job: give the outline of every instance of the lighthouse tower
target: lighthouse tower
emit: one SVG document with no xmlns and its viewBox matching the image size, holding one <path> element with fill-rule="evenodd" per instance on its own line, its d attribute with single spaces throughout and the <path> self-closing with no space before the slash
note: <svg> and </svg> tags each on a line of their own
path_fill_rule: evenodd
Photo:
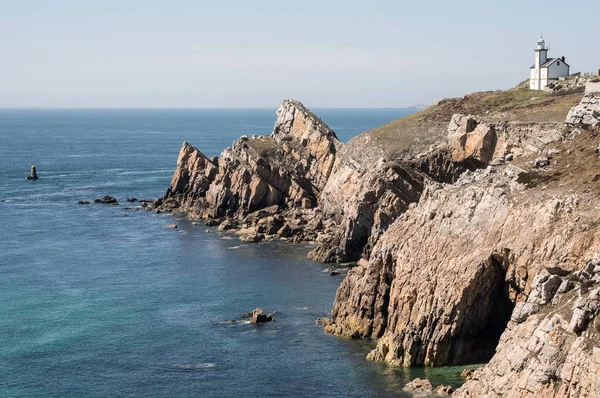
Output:
<svg viewBox="0 0 600 398">
<path fill-rule="evenodd" d="M 545 46 L 545 41 L 541 35 L 537 43 L 537 47 L 534 49 L 535 59 L 533 70 L 531 71 L 530 88 L 536 90 L 541 90 L 545 84 L 542 87 L 542 75 L 541 66 L 545 64 L 548 58 L 547 55 L 548 50 Z"/>
</svg>

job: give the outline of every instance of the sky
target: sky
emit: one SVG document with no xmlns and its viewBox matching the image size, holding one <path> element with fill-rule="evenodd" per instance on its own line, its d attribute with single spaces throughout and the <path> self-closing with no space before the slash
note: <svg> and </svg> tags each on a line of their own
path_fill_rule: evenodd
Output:
<svg viewBox="0 0 600 398">
<path fill-rule="evenodd" d="M 563 1 L 515 0 L 492 1 L 456 0 L 452 1 L 352 0 L 212 0 L 95 0 L 0 0 L 0 107 L 101 108 L 274 108 L 285 98 L 295 98 L 310 107 L 404 107 L 477 91 L 507 89 L 528 78 L 534 48 L 541 32 L 550 48 L 549 57 L 565 55 L 572 72 L 590 72 L 600 68 L 600 54 L 597 37 L 600 2 L 585 2 L 581 7 Z"/>
</svg>

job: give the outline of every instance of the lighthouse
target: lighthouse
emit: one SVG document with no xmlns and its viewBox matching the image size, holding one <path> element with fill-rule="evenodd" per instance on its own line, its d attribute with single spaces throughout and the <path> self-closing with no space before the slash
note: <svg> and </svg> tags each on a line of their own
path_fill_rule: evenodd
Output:
<svg viewBox="0 0 600 398">
<path fill-rule="evenodd" d="M 534 50 L 534 64 L 530 68 L 530 89 L 535 90 L 542 90 L 549 84 L 559 80 L 560 77 L 565 77 L 569 75 L 570 66 L 565 61 L 565 57 L 563 56 L 559 58 L 550 58 L 549 59 L 545 41 L 541 35 Z"/>
</svg>

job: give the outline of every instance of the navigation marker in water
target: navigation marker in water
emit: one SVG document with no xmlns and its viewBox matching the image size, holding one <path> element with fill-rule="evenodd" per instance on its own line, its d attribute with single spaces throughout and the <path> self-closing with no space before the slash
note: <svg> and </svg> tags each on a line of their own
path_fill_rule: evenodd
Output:
<svg viewBox="0 0 600 398">
<path fill-rule="evenodd" d="M 38 178 L 36 171 L 36 166 L 34 165 L 32 165 L 30 175 L 26 177 L 26 179 L 31 180 L 37 180 Z"/>
</svg>

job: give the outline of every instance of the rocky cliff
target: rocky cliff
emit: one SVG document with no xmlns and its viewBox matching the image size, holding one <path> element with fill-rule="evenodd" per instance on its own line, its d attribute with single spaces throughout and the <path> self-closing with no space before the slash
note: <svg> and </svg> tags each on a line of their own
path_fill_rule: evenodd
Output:
<svg viewBox="0 0 600 398">
<path fill-rule="evenodd" d="M 209 159 L 189 143 L 184 143 L 179 155 L 177 168 L 163 201 L 162 208 L 175 208 L 192 212 L 196 216 L 204 218 L 241 217 L 258 210 L 273 206 L 310 208 L 314 206 L 331 172 L 339 143 L 336 134 L 300 103 L 292 100 L 285 100 L 277 111 L 278 120 L 271 136 L 253 137 L 242 137 L 218 157 Z"/>
<path fill-rule="evenodd" d="M 321 320 L 327 332 L 346 337 L 378 339 L 369 359 L 405 366 L 458 364 L 491 361 L 457 392 L 457 396 L 522 396 L 551 393 L 555 396 L 596 396 L 600 392 L 592 377 L 598 350 L 595 325 L 597 313 L 596 268 L 577 271 L 600 250 L 598 244 L 600 179 L 595 94 L 545 95 L 533 98 L 527 89 L 505 92 L 477 93 L 458 99 L 442 100 L 425 110 L 363 134 L 343 146 L 327 126 L 297 101 L 283 101 L 272 135 L 263 137 L 243 137 L 217 158 L 208 159 L 188 143 L 183 146 L 171 186 L 159 204 L 162 210 L 182 210 L 239 233 L 249 242 L 275 238 L 316 241 L 317 245 L 309 257 L 323 262 L 359 260 L 338 288 L 330 319 Z M 570 352 L 585 347 L 581 354 Z"/>
<path fill-rule="evenodd" d="M 450 121 L 447 140 L 452 160 L 474 159 L 491 166 L 474 172 L 466 172 L 453 184 L 427 183 L 418 203 L 411 205 L 379 239 L 369 258 L 350 271 L 338 290 L 330 319 L 321 321 L 328 332 L 352 338 L 366 337 L 377 338 L 377 346 L 369 355 L 370 359 L 403 366 L 459 364 L 491 360 L 456 392 L 457 396 L 519 397 L 532 396 L 569 397 L 594 397 L 600 395 L 598 379 L 600 343 L 596 318 L 599 312 L 600 270 L 598 257 L 580 270 L 599 250 L 600 214 L 596 198 L 599 193 L 600 163 L 596 150 L 598 139 L 593 129 L 596 124 L 590 96 L 586 96 L 569 114 L 569 120 L 579 110 L 589 116 L 577 120 L 571 128 L 559 123 L 489 122 L 473 116 L 455 115 Z"/>
</svg>

